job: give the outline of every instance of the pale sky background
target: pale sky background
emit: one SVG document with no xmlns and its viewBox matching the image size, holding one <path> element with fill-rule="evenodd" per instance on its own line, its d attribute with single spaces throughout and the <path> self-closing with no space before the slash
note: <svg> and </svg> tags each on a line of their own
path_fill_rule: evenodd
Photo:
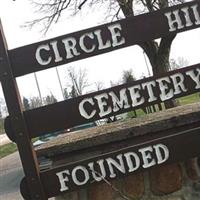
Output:
<svg viewBox="0 0 200 200">
<path fill-rule="evenodd" d="M 30 30 L 26 28 L 22 28 L 26 21 L 29 21 L 34 18 L 33 8 L 31 5 L 29 0 L 0 0 L 0 17 L 3 24 L 5 34 L 9 49 L 11 49 L 36 42 L 61 35 L 80 30 L 98 25 L 103 22 L 104 16 L 103 18 L 104 13 L 100 12 L 99 10 L 87 11 L 87 17 L 85 17 L 85 13 L 82 13 L 75 18 L 71 18 L 67 20 L 63 17 L 59 23 L 53 26 L 46 36 L 44 38 L 37 27 Z M 132 69 L 137 79 L 144 75 L 148 76 L 147 66 L 146 65 L 143 52 L 140 47 L 135 46 L 129 47 L 109 53 L 97 56 L 58 67 L 58 69 L 61 79 L 63 87 L 67 86 L 66 73 L 67 66 L 72 66 L 78 69 L 79 67 L 86 68 L 88 72 L 88 78 L 92 90 L 93 83 L 99 81 L 104 82 L 105 87 L 109 87 L 110 81 L 118 81 L 121 77 L 123 70 Z M 190 65 L 200 63 L 200 28 L 194 30 L 185 32 L 178 35 L 175 40 L 174 40 L 170 57 L 174 59 L 178 59 L 178 57 L 183 57 L 189 61 Z M 41 93 L 43 97 L 52 92 L 58 100 L 62 100 L 62 95 L 55 69 L 53 68 L 48 70 L 37 72 L 38 81 L 40 85 Z M 31 74 L 17 79 L 20 88 L 21 96 L 29 97 L 38 96 L 38 93 L 33 73 Z M 0 98 L 2 95 L 2 91 L 0 91 Z M 149 67 L 151 67 L 148 62 Z"/>
</svg>

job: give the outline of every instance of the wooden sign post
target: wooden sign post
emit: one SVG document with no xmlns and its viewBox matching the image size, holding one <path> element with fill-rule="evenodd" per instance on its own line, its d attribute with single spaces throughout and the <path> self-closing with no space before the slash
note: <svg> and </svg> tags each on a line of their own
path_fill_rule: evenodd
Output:
<svg viewBox="0 0 200 200">
<path fill-rule="evenodd" d="M 22 183 L 22 191 L 25 197 L 29 200 L 45 200 L 52 196 L 57 195 L 67 190 L 74 190 L 78 186 L 86 185 L 94 174 L 88 171 L 92 163 L 100 163 L 99 157 L 92 160 L 87 160 L 76 165 L 68 165 L 44 172 L 40 172 L 35 152 L 31 143 L 32 138 L 54 131 L 72 127 L 77 125 L 129 111 L 132 109 L 157 103 L 194 93 L 200 91 L 200 64 L 172 72 L 164 74 L 159 77 L 152 77 L 127 84 L 122 85 L 72 99 L 29 111 L 23 111 L 20 96 L 15 78 L 23 75 L 57 66 L 78 60 L 105 53 L 122 48 L 162 37 L 171 34 L 175 34 L 200 27 L 200 0 L 178 5 L 158 11 L 129 18 L 58 37 L 47 40 L 8 51 L 2 25 L 0 25 L 0 79 L 8 108 L 9 116 L 5 123 L 7 133 L 17 144 L 25 174 L 25 178 Z M 158 138 L 157 142 L 146 141 L 145 145 L 139 144 L 114 152 L 103 155 L 100 158 L 106 161 L 105 171 L 111 179 L 116 175 L 111 171 L 109 157 L 114 164 L 116 159 L 120 159 L 123 155 L 123 161 L 127 165 L 123 169 L 119 166 L 119 170 L 122 175 L 132 171 L 134 167 L 132 163 L 128 161 L 130 153 L 135 155 L 137 170 L 141 170 L 150 167 L 150 163 L 145 163 L 147 155 L 145 149 L 148 148 L 153 151 L 152 159 L 157 160 L 155 164 L 165 163 L 183 159 L 180 155 L 169 157 L 170 152 L 176 152 L 177 148 L 175 141 L 182 137 L 187 139 L 192 132 L 194 138 L 189 144 L 196 148 L 188 154 L 185 150 L 183 153 L 186 157 L 195 156 L 199 151 L 197 147 L 197 142 L 200 139 L 197 133 L 200 129 L 190 130 L 189 134 L 186 132 L 176 135 L 172 135 L 168 138 Z M 138 164 L 139 160 L 143 160 L 143 164 Z"/>
<path fill-rule="evenodd" d="M 36 155 L 31 142 L 24 117 L 23 113 L 22 104 L 18 90 L 16 81 L 13 76 L 12 69 L 8 56 L 8 51 L 5 36 L 4 38 L 3 27 L 0 21 L 0 71 L 1 83 L 5 98 L 7 105 L 8 110 L 13 131 L 15 132 L 15 137 L 24 171 L 29 190 L 30 198 L 34 200 L 46 200 L 47 198 L 42 185 Z"/>
</svg>

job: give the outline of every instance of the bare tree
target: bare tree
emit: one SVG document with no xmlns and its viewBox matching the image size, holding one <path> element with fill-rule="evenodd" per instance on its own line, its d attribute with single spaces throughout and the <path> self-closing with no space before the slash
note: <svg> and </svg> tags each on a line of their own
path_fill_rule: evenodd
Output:
<svg viewBox="0 0 200 200">
<path fill-rule="evenodd" d="M 23 106 L 25 111 L 30 109 L 30 107 L 29 100 L 25 97 L 23 97 Z"/>
<path fill-rule="evenodd" d="M 122 82 L 125 83 L 130 83 L 136 80 L 135 75 L 134 77 L 133 70 L 131 69 L 127 69 L 129 70 L 124 70 L 122 76 Z M 137 114 L 135 109 L 133 109 L 133 113 L 131 114 L 135 114 L 131 116 L 133 117 L 137 117 Z"/>
<path fill-rule="evenodd" d="M 131 69 L 127 70 L 124 70 L 122 76 L 122 82 L 125 83 L 129 83 L 136 80 L 136 79 L 133 74 L 133 70 Z"/>
<path fill-rule="evenodd" d="M 68 92 L 67 88 L 64 88 L 63 92 L 64 94 L 64 100 L 66 100 L 70 98 L 70 96 Z"/>
<path fill-rule="evenodd" d="M 165 8 L 171 5 L 184 2 L 184 0 L 112 0 L 108 1 L 104 0 L 91 0 L 93 1 L 85 0 L 73 0 L 75 1 L 67 0 L 43 0 L 42 2 L 39 0 L 32 0 L 33 4 L 35 5 L 35 9 L 39 12 L 44 16 L 34 20 L 28 25 L 32 26 L 41 22 L 45 23 L 45 28 L 46 32 L 53 23 L 57 23 L 61 15 L 64 11 L 68 11 L 69 15 L 75 15 L 80 12 L 83 8 L 89 8 L 97 6 L 101 4 L 105 4 L 105 9 L 107 9 L 107 16 L 112 16 L 113 19 L 117 19 L 122 17 L 122 15 L 127 18 L 127 17 L 132 16 L 138 14 L 138 4 L 140 4 L 140 12 L 152 12 L 156 10 Z M 175 37 L 175 33 L 170 35 L 162 38 L 160 42 L 152 41 L 141 43 L 140 46 L 145 52 L 149 59 L 152 66 L 153 71 L 154 75 L 167 71 L 169 68 L 169 57 L 171 45 Z"/>
<path fill-rule="evenodd" d="M 57 100 L 55 96 L 51 93 L 50 94 L 46 96 L 43 100 L 43 101 L 45 105 L 49 105 L 57 102 Z"/>
<path fill-rule="evenodd" d="M 73 84 L 71 87 L 70 97 L 72 98 L 76 98 L 75 97 L 79 96 Z"/>
<path fill-rule="evenodd" d="M 87 76 L 87 70 L 85 69 L 79 69 L 77 72 L 73 67 L 69 67 L 71 68 L 68 68 L 67 73 L 68 71 L 68 79 L 69 77 L 68 81 L 71 89 L 70 95 L 71 97 L 75 97 L 78 96 L 83 95 L 85 88 L 89 86 Z"/>
<path fill-rule="evenodd" d="M 112 81 L 111 79 L 110 84 L 110 86 L 113 87 L 121 84 L 121 80 L 116 81 Z"/>
<path fill-rule="evenodd" d="M 87 0 L 42 0 L 44 1 L 38 0 L 30 0 L 33 5 L 38 13 L 42 14 L 42 16 L 28 23 L 29 26 L 33 26 L 37 24 L 42 22 L 43 25 L 45 25 L 44 30 L 47 32 L 51 25 L 58 22 L 62 14 L 66 11 L 68 11 L 68 16 L 74 16 L 79 13 L 83 9 L 93 8 L 95 7 L 99 8 L 99 5 L 106 5 L 102 8 L 106 10 L 105 13 L 107 13 L 106 18 L 110 18 L 111 21 L 122 18 L 124 16 L 126 17 L 138 14 L 138 3 L 140 6 L 139 13 L 150 12 L 179 3 L 182 3 L 186 0 L 128 0 L 91 0 L 93 1 Z"/>
<path fill-rule="evenodd" d="M 29 102 L 30 106 L 30 109 L 41 107 L 43 104 L 42 105 L 42 100 L 38 97 L 31 97 L 29 100 L 30 104 Z"/>
<path fill-rule="evenodd" d="M 103 82 L 99 81 L 98 81 L 94 83 L 96 90 L 99 91 L 103 89 L 104 87 L 104 86 Z"/>
<path fill-rule="evenodd" d="M 173 59 L 170 59 L 170 69 L 173 70 L 185 67 L 189 65 L 189 61 L 183 57 L 178 57 L 178 59 L 177 60 Z"/>
</svg>

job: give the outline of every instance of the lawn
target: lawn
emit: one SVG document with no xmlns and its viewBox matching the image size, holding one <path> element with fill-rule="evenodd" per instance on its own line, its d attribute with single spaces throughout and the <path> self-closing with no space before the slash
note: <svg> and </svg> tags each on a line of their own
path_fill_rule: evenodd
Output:
<svg viewBox="0 0 200 200">
<path fill-rule="evenodd" d="M 178 99 L 181 105 L 189 104 L 200 101 L 200 93 L 199 92 L 188 96 L 182 97 Z"/>
<path fill-rule="evenodd" d="M 8 143 L 10 144 L 7 144 L 0 146 L 0 159 L 10 154 L 15 152 L 16 150 L 17 152 L 17 145 L 13 143 Z"/>
<path fill-rule="evenodd" d="M 0 119 L 0 134 L 1 134 L 5 133 L 4 128 L 4 119 Z"/>
</svg>

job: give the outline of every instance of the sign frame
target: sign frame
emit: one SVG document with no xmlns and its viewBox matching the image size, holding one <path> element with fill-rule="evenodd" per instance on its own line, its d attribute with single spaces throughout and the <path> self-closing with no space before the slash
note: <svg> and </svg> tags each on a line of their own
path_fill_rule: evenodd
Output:
<svg viewBox="0 0 200 200">
<path fill-rule="evenodd" d="M 17 83 L 13 76 L 12 71 L 12 67 L 9 60 L 7 46 L 1 22 L 0 23 L 0 52 L 1 60 L 0 58 L 1 79 L 1 83 L 3 91 L 11 121 L 12 127 L 15 133 L 15 137 L 22 164 L 26 178 L 30 193 L 31 199 L 43 200 L 47 200 L 46 194 L 44 192 L 41 180 L 38 161 L 30 139 L 23 112 L 22 105 L 18 89 Z"/>
<path fill-rule="evenodd" d="M 35 150 L 34 150 L 31 142 L 31 138 L 37 135 L 31 135 L 31 127 L 26 123 L 30 116 L 28 115 L 33 111 L 23 112 L 20 96 L 15 78 L 26 74 L 46 69 L 71 62 L 78 60 L 105 53 L 129 46 L 139 44 L 143 42 L 159 38 L 170 34 L 174 34 L 200 27 L 200 4 L 199 0 L 171 7 L 158 11 L 129 18 L 115 22 L 95 27 L 89 29 L 47 40 L 15 49 L 8 50 L 2 25 L 0 23 L 0 78 L 10 117 L 6 120 L 11 131 L 11 138 L 14 138 L 17 144 L 26 178 L 24 179 L 26 183 L 26 190 L 29 194 L 27 199 L 47 200 L 50 195 L 47 195 L 43 182 L 44 174 L 49 172 L 40 172 Z M 46 112 L 50 109 L 54 109 L 54 105 L 48 106 Z M 41 114 L 41 112 L 36 111 L 41 109 L 35 109 L 36 115 Z M 146 26 L 140 26 L 145 20 Z M 75 48 L 78 40 L 79 47 Z M 60 124 L 56 128 L 63 128 Z M 173 21 L 172 16 L 176 18 L 175 22 Z M 59 47 L 60 43 L 62 43 L 62 47 Z M 57 103 L 58 106 L 63 103 Z M 53 54 L 50 53 L 53 49 Z M 24 58 L 21 59 L 22 54 Z M 70 59 L 64 59 L 64 57 L 68 58 Z"/>
</svg>

